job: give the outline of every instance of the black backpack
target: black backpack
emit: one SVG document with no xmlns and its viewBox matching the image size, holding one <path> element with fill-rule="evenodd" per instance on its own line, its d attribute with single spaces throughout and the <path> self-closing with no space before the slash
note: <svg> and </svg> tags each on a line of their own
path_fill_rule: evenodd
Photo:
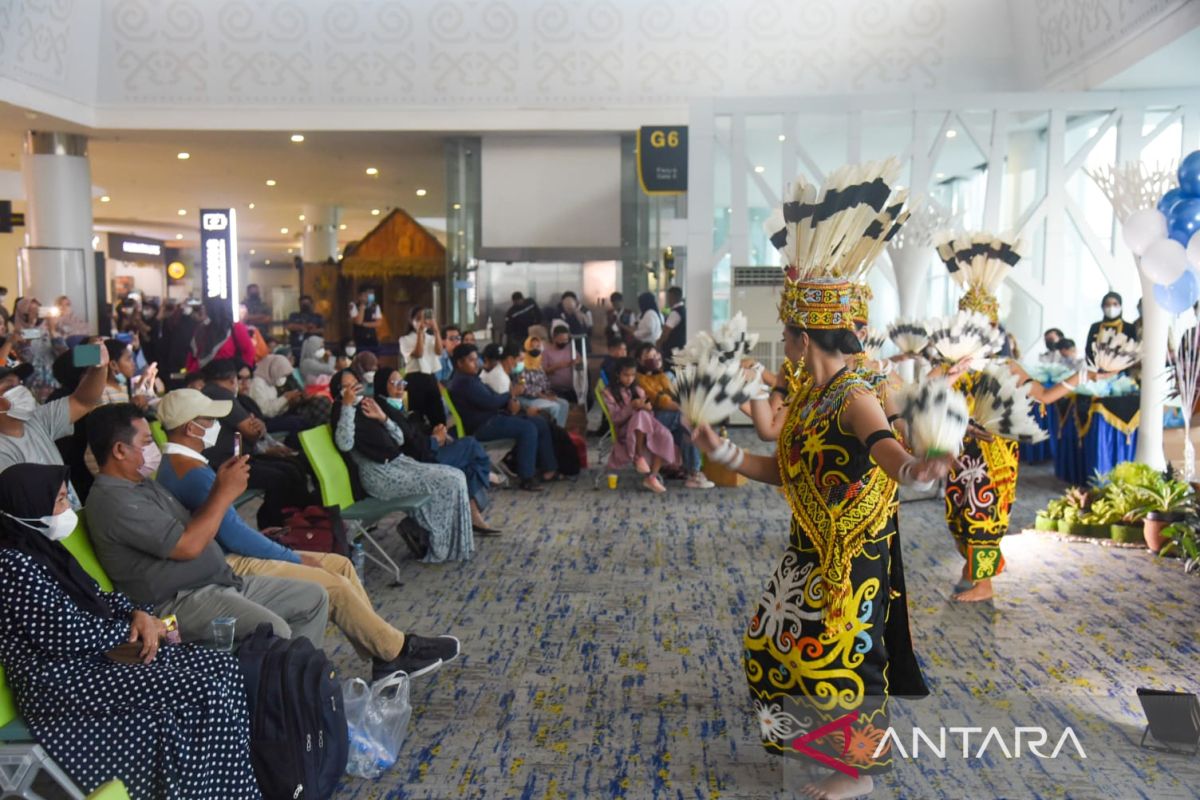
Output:
<svg viewBox="0 0 1200 800">
<path fill-rule="evenodd" d="M 251 725 L 251 759 L 258 784 L 266 800 L 323 800 L 331 796 L 346 768 L 349 752 L 347 721 L 335 670 L 325 654 L 304 637 L 288 640 L 274 636 L 270 623 L 263 623 L 239 646 L 238 657 L 245 681 Z"/>
</svg>

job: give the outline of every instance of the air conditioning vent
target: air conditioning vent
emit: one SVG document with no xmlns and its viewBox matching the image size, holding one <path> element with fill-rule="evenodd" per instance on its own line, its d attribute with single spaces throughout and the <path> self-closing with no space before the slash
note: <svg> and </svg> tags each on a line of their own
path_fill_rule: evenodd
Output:
<svg viewBox="0 0 1200 800">
<path fill-rule="evenodd" d="M 784 282 L 784 273 L 780 267 L 741 266 L 732 268 L 732 285 L 736 287 L 755 286 L 782 286 Z"/>
</svg>

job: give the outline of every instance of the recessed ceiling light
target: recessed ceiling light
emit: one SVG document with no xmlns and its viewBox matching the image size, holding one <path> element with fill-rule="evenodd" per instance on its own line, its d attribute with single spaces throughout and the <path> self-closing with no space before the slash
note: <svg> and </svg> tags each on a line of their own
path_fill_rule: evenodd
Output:
<svg viewBox="0 0 1200 800">
<path fill-rule="evenodd" d="M 184 216 L 187 214 L 187 210 L 180 208 L 182 209 L 178 209 L 177 214 L 180 216 Z"/>
<path fill-rule="evenodd" d="M 782 142 L 786 141 L 786 135 L 782 134 L 778 134 L 778 141 Z"/>
<path fill-rule="evenodd" d="M 346 230 L 348 226 L 344 223 L 343 223 L 339 225 L 339 229 L 342 230 Z"/>
<path fill-rule="evenodd" d="M 256 250 L 254 249 L 249 250 L 249 252 L 250 255 L 254 255 L 256 254 Z"/>
<path fill-rule="evenodd" d="M 107 203 L 111 201 L 111 197 L 107 195 L 104 195 L 99 198 L 101 203 Z"/>
<path fill-rule="evenodd" d="M 760 174 L 765 172 L 765 167 L 761 165 L 756 165 L 754 168 L 754 172 Z"/>
<path fill-rule="evenodd" d="M 287 227 L 283 227 L 281 228 L 280 229 L 280 233 L 285 235 L 289 233 L 289 229 Z"/>
<path fill-rule="evenodd" d="M 264 262 L 264 264 L 269 265 L 271 262 L 271 260 L 269 259 L 265 259 Z"/>
<path fill-rule="evenodd" d="M 304 214 L 300 214 L 298 217 L 299 222 L 300 221 L 305 221 L 306 217 Z"/>
<path fill-rule="evenodd" d="M 288 254 L 292 254 L 294 252 L 294 248 L 288 248 L 287 251 Z"/>
<path fill-rule="evenodd" d="M 178 233 L 175 237 L 176 240 L 181 240 L 183 239 L 183 235 L 182 233 Z"/>
<path fill-rule="evenodd" d="M 943 179 L 945 177 L 945 173 L 943 172 L 938 172 L 935 174 L 935 178 L 939 179 Z"/>
<path fill-rule="evenodd" d="M 248 208 L 252 210 L 255 208 L 255 203 L 252 202 L 248 204 Z"/>
<path fill-rule="evenodd" d="M 465 231 L 460 231 L 462 230 L 458 231 L 458 236 L 463 237 L 461 236 L 465 236 Z"/>
<path fill-rule="evenodd" d="M 273 187 L 276 185 L 276 181 L 273 179 L 268 179 L 265 181 L 265 185 L 269 187 Z"/>
<path fill-rule="evenodd" d="M 305 135 L 297 133 L 291 135 L 290 140 L 294 143 L 302 143 L 305 139 Z"/>
<path fill-rule="evenodd" d="M 378 174 L 379 170 L 374 167 L 368 167 L 365 171 L 368 176 L 374 176 Z"/>
<path fill-rule="evenodd" d="M 954 128 L 946 130 L 945 137 L 951 139 L 957 137 L 957 132 Z"/>
<path fill-rule="evenodd" d="M 376 208 L 371 210 L 371 215 L 376 216 L 380 215 L 380 209 Z"/>
<path fill-rule="evenodd" d="M 190 157 L 190 153 L 186 152 L 179 152 L 177 155 L 177 159 L 182 160 L 188 160 Z"/>
<path fill-rule="evenodd" d="M 427 190 L 422 188 L 418 188 L 415 193 L 419 197 L 423 197 L 427 195 Z"/>
<path fill-rule="evenodd" d="M 454 203 L 452 207 L 454 210 L 458 210 L 462 208 L 462 207 L 460 203 Z"/>
</svg>

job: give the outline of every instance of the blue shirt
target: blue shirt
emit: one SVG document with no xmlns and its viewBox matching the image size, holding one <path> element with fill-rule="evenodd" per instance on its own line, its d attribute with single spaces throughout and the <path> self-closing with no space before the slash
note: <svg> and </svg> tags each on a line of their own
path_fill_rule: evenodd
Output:
<svg viewBox="0 0 1200 800">
<path fill-rule="evenodd" d="M 482 382 L 478 375 L 467 375 L 463 373 L 455 373 L 448 387 L 451 398 L 462 420 L 466 433 L 471 434 L 487 423 L 501 411 L 507 407 L 510 399 L 509 395 L 496 392 Z"/>
<path fill-rule="evenodd" d="M 451 358 L 444 349 L 440 356 L 440 368 L 436 376 L 438 381 L 445 384 L 449 381 L 453 373 L 453 366 Z"/>
<path fill-rule="evenodd" d="M 246 523 L 231 505 L 226 511 L 215 539 L 225 553 L 269 560 L 277 560 L 300 564 L 301 560 L 298 554 L 290 549 L 274 542 L 266 536 Z M 217 475 L 208 464 L 200 464 L 189 471 L 181 478 L 176 474 L 168 455 L 164 456 L 155 478 L 190 512 L 194 513 L 208 500 Z"/>
</svg>

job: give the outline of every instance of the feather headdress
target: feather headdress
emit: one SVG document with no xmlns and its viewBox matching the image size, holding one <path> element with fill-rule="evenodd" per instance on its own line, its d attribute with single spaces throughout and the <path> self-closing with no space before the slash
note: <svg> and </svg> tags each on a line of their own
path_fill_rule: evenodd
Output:
<svg viewBox="0 0 1200 800">
<path fill-rule="evenodd" d="M 900 415 L 908 425 L 910 442 L 914 453 L 924 457 L 937 457 L 945 455 L 958 456 L 969 422 L 969 414 L 966 399 L 944 377 L 917 384 L 907 385 L 896 393 L 896 400 L 900 409 Z"/>
<path fill-rule="evenodd" d="M 996 290 L 1021 258 L 1021 241 L 1014 241 L 986 232 L 970 232 L 956 237 L 948 236 L 937 244 L 937 251 L 955 282 L 966 291 L 959 303 L 959 308 L 985 314 L 994 324 L 998 322 L 998 302 L 996 298 Z"/>
<path fill-rule="evenodd" d="M 973 403 L 972 417 L 977 425 L 990 433 L 1003 438 L 1036 442 L 1046 438 L 1046 434 L 1034 419 L 1031 399 L 1027 388 L 1020 385 L 1017 377 L 1005 367 L 993 365 L 984 370 L 977 378 L 972 389 Z"/>
<path fill-rule="evenodd" d="M 985 314 L 964 310 L 960 310 L 956 316 L 936 319 L 929 322 L 927 327 L 928 335 L 927 353 L 931 360 L 954 364 L 968 357 L 971 361 L 971 369 L 978 369 L 985 365 L 986 360 L 1000 351 L 1004 345 L 1004 336 Z"/>
</svg>

